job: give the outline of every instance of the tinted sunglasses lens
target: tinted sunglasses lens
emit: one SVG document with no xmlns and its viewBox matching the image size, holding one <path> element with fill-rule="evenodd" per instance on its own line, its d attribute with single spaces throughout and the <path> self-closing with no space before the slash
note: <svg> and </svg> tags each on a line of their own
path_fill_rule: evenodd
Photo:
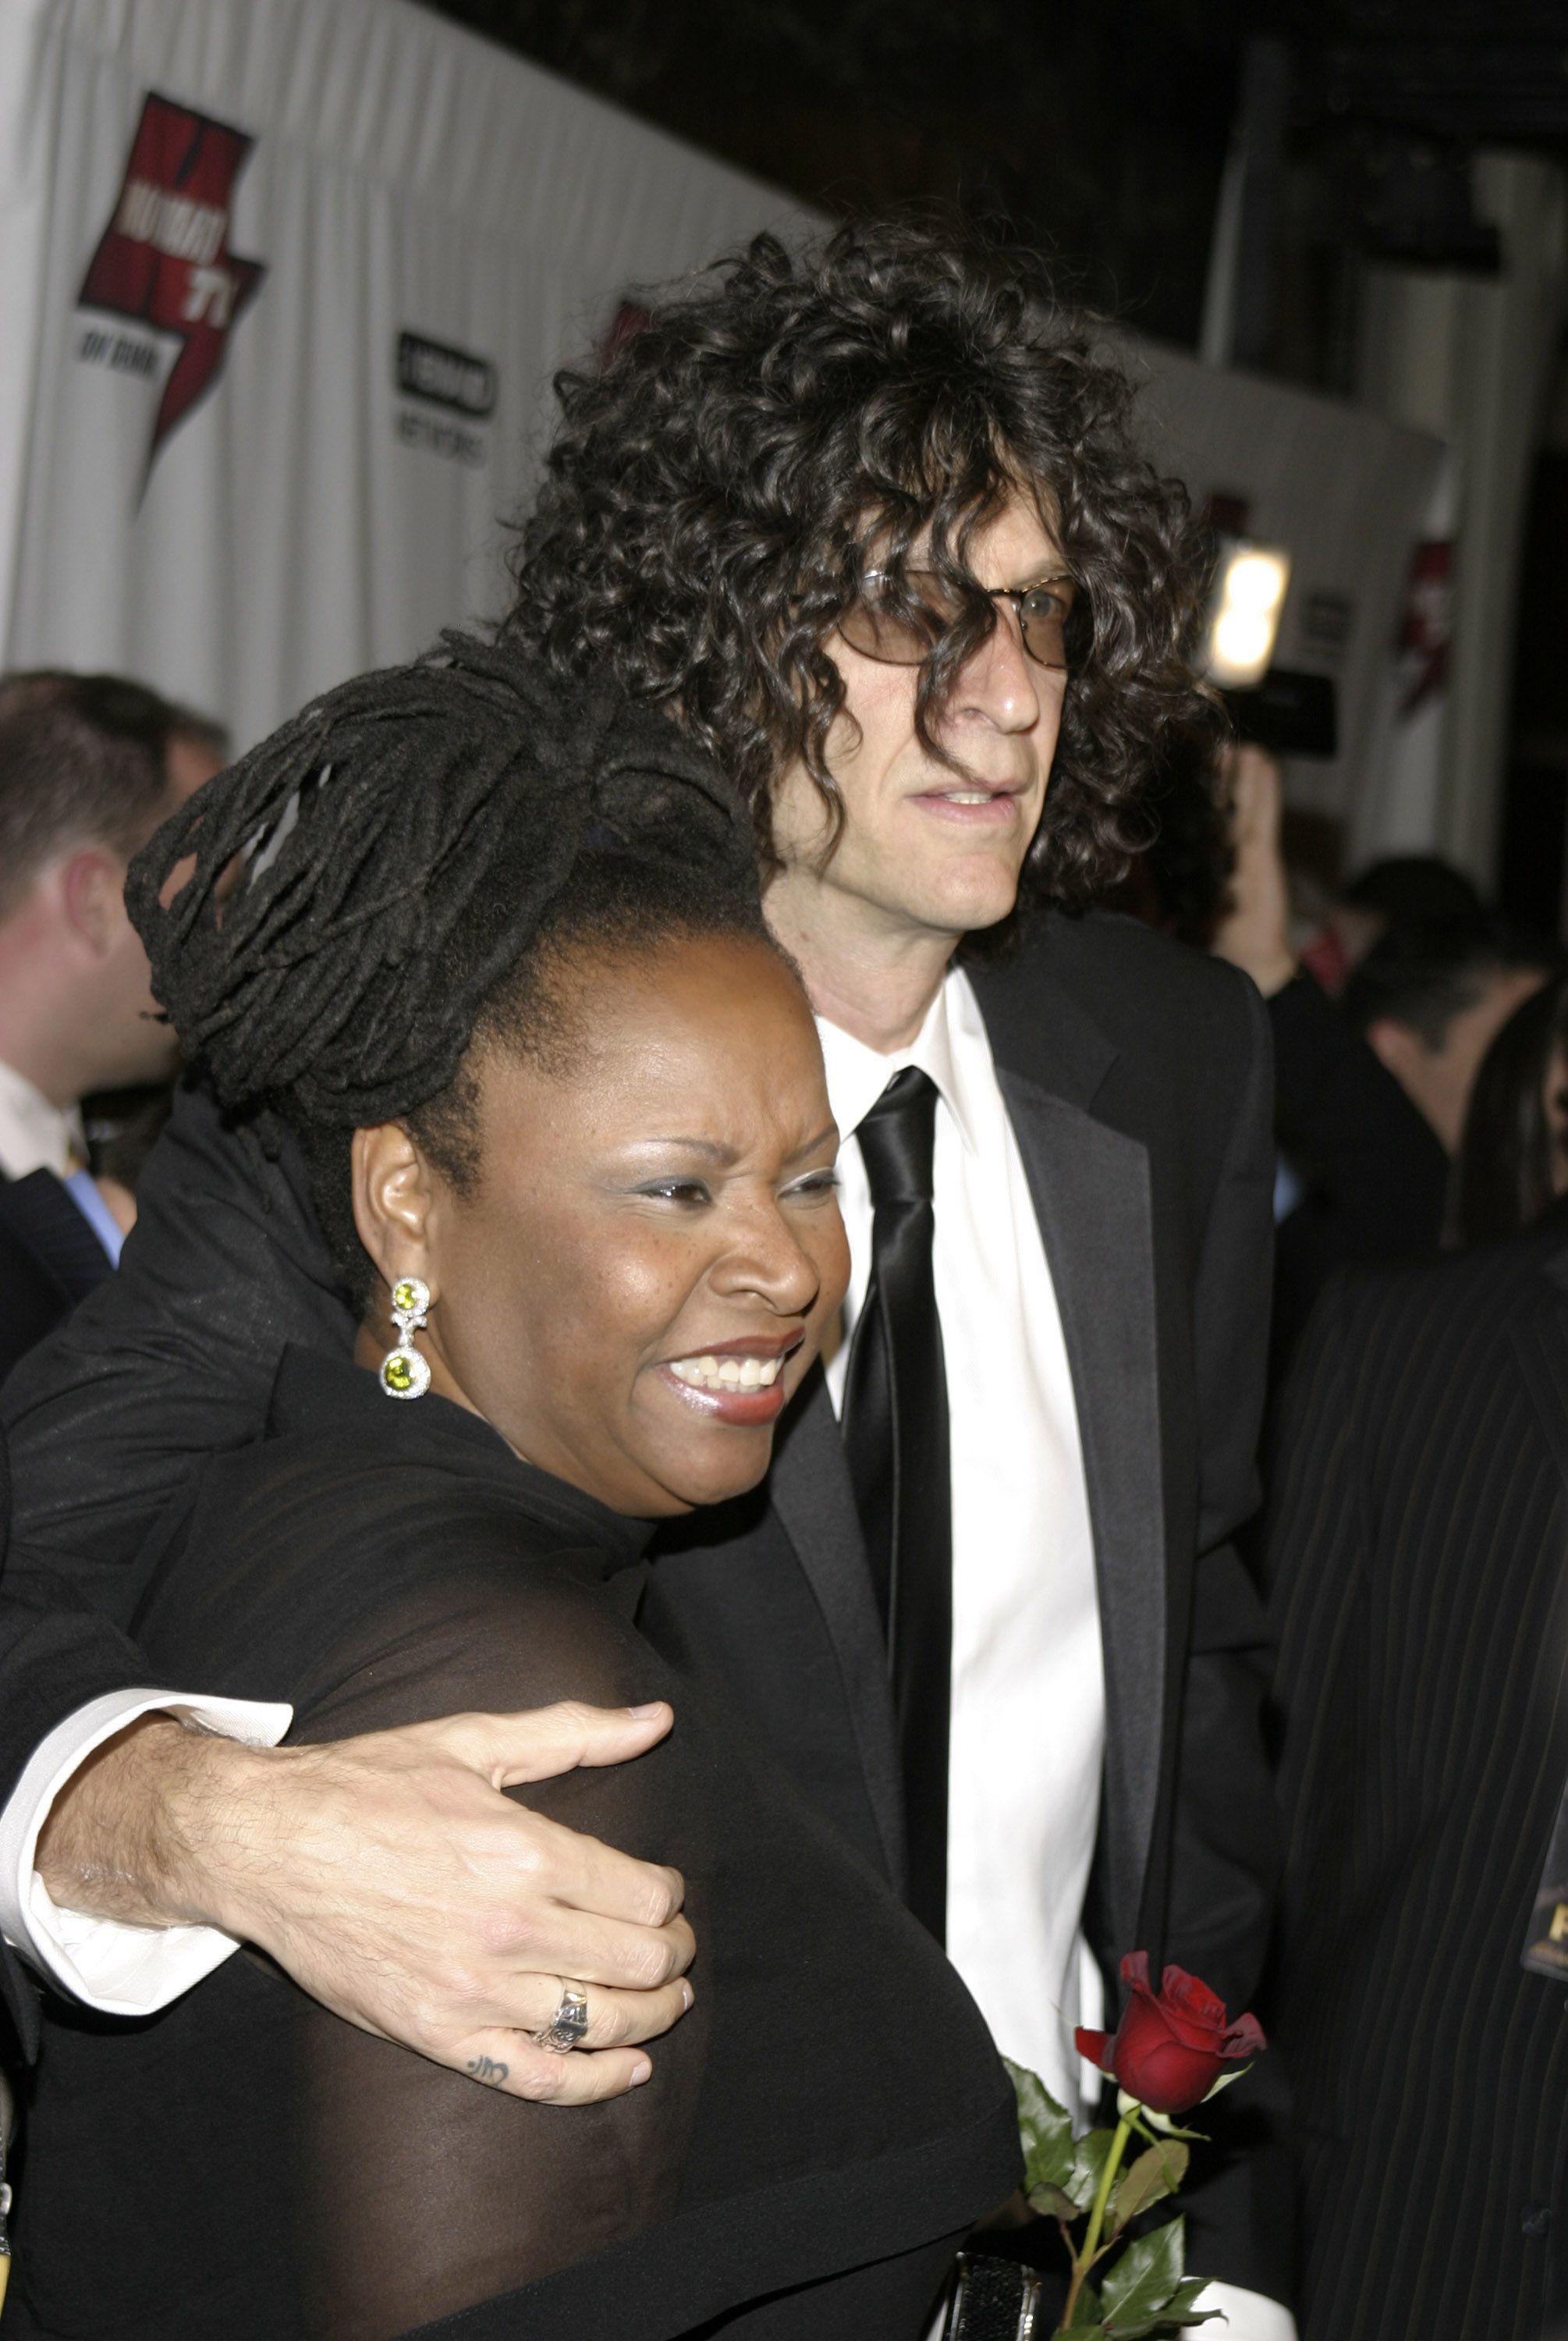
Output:
<svg viewBox="0 0 1568 2341">
<path fill-rule="evenodd" d="M 1069 663 L 1067 643 L 1067 606 L 1063 596 L 1046 589 L 1025 595 L 1019 609 L 1021 631 L 1025 646 L 1032 659 L 1049 668 L 1066 670 Z"/>
<path fill-rule="evenodd" d="M 839 633 L 856 650 L 867 657 L 887 662 L 918 664 L 923 661 L 931 646 L 924 633 L 880 603 L 861 602 L 844 613 L 839 622 Z"/>
<path fill-rule="evenodd" d="M 929 656 L 943 629 L 959 614 L 959 605 L 947 593 L 938 579 L 926 573 L 908 573 L 907 591 L 927 614 L 924 622 L 908 616 L 888 596 L 870 589 L 839 622 L 839 631 L 853 648 L 868 657 L 892 663 L 919 665 Z"/>
</svg>

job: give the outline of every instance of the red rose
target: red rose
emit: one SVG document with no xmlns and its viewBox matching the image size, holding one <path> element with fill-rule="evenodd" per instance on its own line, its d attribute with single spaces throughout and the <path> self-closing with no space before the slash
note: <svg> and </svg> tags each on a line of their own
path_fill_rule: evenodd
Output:
<svg viewBox="0 0 1568 2341">
<path fill-rule="evenodd" d="M 1116 2036 L 1077 2027 L 1076 2039 L 1079 2054 L 1114 2077 L 1127 2095 L 1153 2111 L 1173 2117 L 1192 2108 L 1208 2094 L 1226 2065 L 1255 2057 L 1266 2045 L 1261 2027 L 1249 2013 L 1230 2023 L 1224 2003 L 1201 1981 L 1174 1966 L 1166 1967 L 1159 1994 L 1149 1987 L 1147 1953 L 1138 1952 L 1123 1958 L 1121 1974 L 1131 1993 Z"/>
</svg>

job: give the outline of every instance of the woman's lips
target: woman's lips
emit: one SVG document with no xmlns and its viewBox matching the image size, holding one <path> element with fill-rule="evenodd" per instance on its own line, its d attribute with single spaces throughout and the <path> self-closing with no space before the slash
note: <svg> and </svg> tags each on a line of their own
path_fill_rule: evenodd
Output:
<svg viewBox="0 0 1568 2341">
<path fill-rule="evenodd" d="M 689 1408 L 709 1419 L 738 1426 L 755 1426 L 774 1421 L 784 1408 L 786 1393 L 782 1374 L 771 1386 L 702 1388 L 682 1380 L 668 1362 L 656 1368 L 658 1375 Z"/>
<path fill-rule="evenodd" d="M 746 1426 L 772 1421 L 781 1410 L 785 1398 L 785 1370 L 789 1359 L 799 1347 L 803 1335 L 799 1331 L 770 1336 L 739 1337 L 712 1344 L 710 1348 L 662 1362 L 656 1370 L 687 1404 L 711 1419 Z"/>
</svg>

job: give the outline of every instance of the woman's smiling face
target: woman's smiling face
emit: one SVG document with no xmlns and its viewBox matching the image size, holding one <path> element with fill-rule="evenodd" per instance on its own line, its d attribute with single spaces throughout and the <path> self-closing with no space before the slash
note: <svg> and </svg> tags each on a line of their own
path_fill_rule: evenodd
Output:
<svg viewBox="0 0 1568 2341">
<path fill-rule="evenodd" d="M 433 1170 L 399 1124 L 355 1133 L 355 1208 L 362 1239 L 386 1280 L 421 1275 L 432 1290 L 428 1330 L 416 1338 L 432 1366 L 432 1389 L 482 1414 L 521 1455 L 625 1513 L 651 1518 L 723 1499 L 756 1485 L 769 1467 L 774 1424 L 809 1368 L 844 1292 L 849 1259 L 832 1179 L 838 1146 L 811 1012 L 790 968 L 769 944 L 745 935 L 673 940 L 654 949 L 573 953 L 551 978 L 572 1036 L 547 1062 L 485 1040 L 471 1059 L 479 1091 L 479 1174 L 463 1194 Z M 361 1353 L 379 1357 L 392 1330 L 380 1317 Z"/>
</svg>

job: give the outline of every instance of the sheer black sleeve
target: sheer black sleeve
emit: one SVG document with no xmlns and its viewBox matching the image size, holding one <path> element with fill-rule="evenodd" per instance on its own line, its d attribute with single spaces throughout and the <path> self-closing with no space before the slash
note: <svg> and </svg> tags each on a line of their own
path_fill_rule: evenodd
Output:
<svg viewBox="0 0 1568 2341">
<path fill-rule="evenodd" d="M 673 2212 L 702 2067 L 706 2018 L 699 2007 L 653 2047 L 654 2078 L 603 2106 L 566 2109 L 520 2101 L 353 2027 L 279 1983 L 293 2001 L 293 2219 L 306 2332 L 341 2341 L 383 2341 L 604 2250 Z M 259 1542 L 241 1536 L 203 1559 L 200 1595 L 169 1583 L 154 1597 L 144 1628 L 154 1649 L 179 1640 L 187 1669 L 201 1667 L 202 1620 L 223 1619 L 225 1647 L 237 1636 L 294 1689 L 294 1741 L 327 1741 L 465 1711 L 516 1711 L 569 1698 L 612 1707 L 672 1694 L 662 1667 L 623 1615 L 637 1587 L 605 1588 L 599 1555 L 536 1557 L 519 1528 L 464 1508 L 449 1485 L 422 1489 L 417 1474 L 395 1502 L 359 1473 L 323 1493 L 307 1469 L 296 1489 L 274 1488 Z M 567 1826 L 690 1874 L 694 1923 L 700 1925 L 709 1799 L 687 1733 L 627 1765 L 581 1770 L 508 1793 Z"/>
</svg>

